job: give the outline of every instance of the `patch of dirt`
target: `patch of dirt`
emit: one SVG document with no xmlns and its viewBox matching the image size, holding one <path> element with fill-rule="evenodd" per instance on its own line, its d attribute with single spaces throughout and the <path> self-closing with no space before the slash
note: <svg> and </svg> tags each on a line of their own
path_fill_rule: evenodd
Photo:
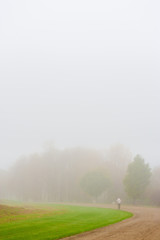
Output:
<svg viewBox="0 0 160 240">
<path fill-rule="evenodd" d="M 128 211 L 133 213 L 134 215 L 133 217 L 112 225 L 94 230 L 92 231 L 80 234 L 70 237 L 65 238 L 64 240 L 160 240 L 160 208 L 135 207 L 123 207 L 122 205 L 123 210 Z M 98 207 L 98 204 L 94 206 Z"/>
<path fill-rule="evenodd" d="M 65 213 L 66 211 L 66 210 L 62 208 L 58 209 L 51 207 L 45 206 L 47 207 L 41 206 L 34 206 L 26 205 L 22 207 L 19 206 L 19 207 L 4 205 L 0 205 L 0 224 L 6 223 L 7 222 L 11 222 L 24 220 L 33 218 L 37 218 L 46 217 L 54 215 L 60 215 Z"/>
<path fill-rule="evenodd" d="M 16 216 L 14 215 L 20 215 L 33 213 L 35 210 L 31 209 L 27 209 L 22 207 L 15 207 L 3 205 L 0 205 L 0 217 L 5 216 L 12 215 Z"/>
<path fill-rule="evenodd" d="M 26 219 L 35 217 L 35 216 L 39 218 L 39 217 L 43 217 L 45 215 L 50 213 L 49 211 L 45 210 L 38 209 L 32 208 L 20 207 L 16 207 L 4 205 L 0 205 L 0 224 L 2 224 L 8 222 L 12 222 L 21 220 L 25 220 Z"/>
</svg>

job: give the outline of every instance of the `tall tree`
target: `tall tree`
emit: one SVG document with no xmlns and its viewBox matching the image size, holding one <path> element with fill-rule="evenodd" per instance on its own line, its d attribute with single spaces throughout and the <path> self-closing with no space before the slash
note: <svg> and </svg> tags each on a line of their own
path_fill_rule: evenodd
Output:
<svg viewBox="0 0 160 240">
<path fill-rule="evenodd" d="M 148 164 L 146 164 L 144 160 L 140 155 L 136 155 L 133 162 L 128 165 L 127 173 L 126 174 L 124 181 L 125 188 L 126 192 L 128 195 L 134 202 L 142 197 L 149 183 L 151 175 L 151 170 Z"/>
<path fill-rule="evenodd" d="M 112 145 L 107 152 L 106 159 L 107 159 L 106 163 L 106 167 L 108 170 L 112 185 L 110 189 L 110 193 L 108 195 L 108 200 L 110 201 L 114 201 L 119 197 L 123 199 L 124 199 L 126 195 L 124 189 L 123 181 L 125 176 L 128 165 L 131 161 L 132 159 L 132 155 L 129 149 L 123 145 L 121 144 L 114 144 L 116 145 Z"/>
<path fill-rule="evenodd" d="M 151 180 L 150 189 L 149 193 L 152 203 L 156 205 L 160 206 L 160 166 L 158 167 L 156 167 L 153 171 L 152 177 Z"/>
<path fill-rule="evenodd" d="M 8 172 L 5 171 L 0 169 L 0 199 L 3 198 L 5 198 L 7 195 L 7 182 Z"/>
</svg>

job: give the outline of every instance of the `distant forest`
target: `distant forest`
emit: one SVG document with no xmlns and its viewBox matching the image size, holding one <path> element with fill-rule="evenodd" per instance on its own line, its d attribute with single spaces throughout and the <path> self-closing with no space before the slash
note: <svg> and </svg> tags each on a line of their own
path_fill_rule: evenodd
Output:
<svg viewBox="0 0 160 240">
<path fill-rule="evenodd" d="M 121 198 L 123 203 L 145 204 L 160 205 L 160 167 L 156 167 L 155 169 L 150 169 L 150 167 L 140 155 L 132 156 L 131 152 L 123 145 L 117 144 L 104 151 L 84 148 L 74 148 L 62 150 L 51 147 L 44 152 L 40 154 L 37 153 L 26 157 L 22 157 L 15 162 L 15 163 L 8 171 L 0 170 L 0 199 L 5 199 L 25 201 L 48 202 L 85 202 L 114 203 L 119 196 Z"/>
</svg>

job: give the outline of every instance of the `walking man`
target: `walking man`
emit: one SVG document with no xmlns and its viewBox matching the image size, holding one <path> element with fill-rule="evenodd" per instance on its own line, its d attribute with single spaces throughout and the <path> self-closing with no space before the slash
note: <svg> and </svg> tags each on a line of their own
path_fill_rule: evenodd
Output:
<svg viewBox="0 0 160 240">
<path fill-rule="evenodd" d="M 120 211 L 121 203 L 121 199 L 119 197 L 117 200 L 117 206 Z"/>
</svg>

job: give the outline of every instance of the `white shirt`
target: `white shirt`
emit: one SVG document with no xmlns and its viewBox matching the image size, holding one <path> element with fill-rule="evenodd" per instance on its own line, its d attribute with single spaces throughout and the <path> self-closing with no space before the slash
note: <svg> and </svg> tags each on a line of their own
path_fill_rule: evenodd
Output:
<svg viewBox="0 0 160 240">
<path fill-rule="evenodd" d="M 118 205 L 119 204 L 121 204 L 121 199 L 119 197 L 117 200 Z"/>
</svg>

